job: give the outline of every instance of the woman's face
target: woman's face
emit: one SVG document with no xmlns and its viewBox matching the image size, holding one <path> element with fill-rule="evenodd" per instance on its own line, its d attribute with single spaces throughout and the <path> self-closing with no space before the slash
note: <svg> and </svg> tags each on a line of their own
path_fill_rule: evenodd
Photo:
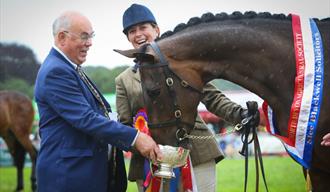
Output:
<svg viewBox="0 0 330 192">
<path fill-rule="evenodd" d="M 143 24 L 138 24 L 130 28 L 127 33 L 128 40 L 130 41 L 134 48 L 138 48 L 144 44 L 147 43 L 149 43 L 155 40 L 159 35 L 159 28 L 157 25 L 153 25 L 150 23 L 141 23 Z"/>
</svg>

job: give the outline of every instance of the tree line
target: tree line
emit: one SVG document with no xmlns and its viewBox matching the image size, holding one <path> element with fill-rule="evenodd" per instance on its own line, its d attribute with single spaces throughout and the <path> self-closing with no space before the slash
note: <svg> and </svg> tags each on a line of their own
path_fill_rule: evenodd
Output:
<svg viewBox="0 0 330 192">
<path fill-rule="evenodd" d="M 15 90 L 23 93 L 27 95 L 31 98 L 33 98 L 34 86 L 35 80 L 39 69 L 42 63 L 38 61 L 32 49 L 24 45 L 17 44 L 13 43 L 9 44 L 3 43 L 0 42 L 0 90 Z M 111 69 L 104 67 L 90 67 L 84 67 L 87 74 L 93 81 L 102 93 L 115 93 L 115 79 L 121 72 L 125 70 L 128 66 L 122 66 Z M 243 89 L 235 84 L 231 83 L 227 81 L 217 79 L 213 81 L 216 86 L 222 90 L 232 90 Z"/>
<path fill-rule="evenodd" d="M 33 98 L 34 86 L 35 80 L 39 69 L 41 65 L 41 62 L 37 60 L 36 56 L 31 48 L 24 45 L 12 43 L 0 43 L 0 90 L 15 90 L 23 93 L 27 95 L 31 98 Z M 115 77 L 117 76 L 129 66 L 121 66 L 111 69 L 104 67 L 84 67 L 87 74 L 93 81 L 97 86 L 102 93 L 115 93 Z"/>
</svg>

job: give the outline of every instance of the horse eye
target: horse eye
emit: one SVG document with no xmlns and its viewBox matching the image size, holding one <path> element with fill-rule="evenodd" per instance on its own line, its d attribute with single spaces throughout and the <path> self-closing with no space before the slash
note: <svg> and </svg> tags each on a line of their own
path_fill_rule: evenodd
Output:
<svg viewBox="0 0 330 192">
<path fill-rule="evenodd" d="M 150 96 L 148 97 L 155 98 L 158 96 L 159 96 L 160 92 L 160 88 L 154 88 L 152 89 L 147 89 L 147 94 Z"/>
</svg>

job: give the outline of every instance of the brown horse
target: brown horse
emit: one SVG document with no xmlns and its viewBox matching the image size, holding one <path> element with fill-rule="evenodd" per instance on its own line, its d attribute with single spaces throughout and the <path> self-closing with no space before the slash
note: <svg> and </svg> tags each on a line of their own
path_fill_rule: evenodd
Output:
<svg viewBox="0 0 330 192">
<path fill-rule="evenodd" d="M 31 183 L 33 192 L 36 190 L 36 186 L 35 165 L 36 161 L 37 151 L 29 138 L 29 136 L 32 130 L 32 126 L 34 117 L 34 111 L 31 100 L 26 96 L 20 93 L 12 91 L 0 91 L 0 136 L 4 139 L 13 158 L 15 167 L 17 168 L 17 184 L 16 191 L 22 191 L 24 186 L 23 181 L 23 171 L 26 151 L 29 153 L 32 163 Z"/>
<path fill-rule="evenodd" d="M 182 139 L 184 134 L 189 134 L 192 126 L 186 126 L 193 123 L 197 112 L 197 108 L 204 85 L 213 79 L 222 78 L 238 84 L 255 93 L 265 100 L 273 110 L 276 116 L 275 120 L 281 136 L 289 136 L 287 127 L 294 93 L 294 85 L 296 74 L 294 45 L 291 16 L 249 12 L 243 14 L 235 12 L 229 15 L 223 13 L 215 15 L 208 13 L 199 18 L 191 18 L 187 24 L 181 24 L 176 27 L 173 32 L 167 32 L 155 43 L 145 46 L 138 50 L 117 51 L 128 57 L 136 57 L 140 63 L 140 71 L 146 106 L 150 123 L 167 128 L 151 129 L 151 134 L 158 143 L 172 145 L 177 145 L 178 141 Z M 324 60 L 324 80 L 322 102 L 314 143 L 310 171 L 314 191 L 328 191 L 330 187 L 330 149 L 319 145 L 323 136 L 330 131 L 330 91 L 330 70 L 329 57 L 330 35 L 330 18 L 320 20 L 314 19 L 322 37 Z"/>
</svg>

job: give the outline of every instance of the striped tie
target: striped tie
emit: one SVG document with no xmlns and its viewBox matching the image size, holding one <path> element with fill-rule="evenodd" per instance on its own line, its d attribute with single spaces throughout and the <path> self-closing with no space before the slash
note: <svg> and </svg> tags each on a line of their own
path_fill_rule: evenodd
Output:
<svg viewBox="0 0 330 192">
<path fill-rule="evenodd" d="M 89 79 L 84 72 L 81 66 L 79 65 L 78 64 L 76 69 L 79 75 L 84 82 L 87 86 L 91 92 L 97 100 L 98 101 L 100 105 L 103 110 L 106 117 L 109 117 L 108 111 L 99 93 L 95 88 Z"/>
</svg>

